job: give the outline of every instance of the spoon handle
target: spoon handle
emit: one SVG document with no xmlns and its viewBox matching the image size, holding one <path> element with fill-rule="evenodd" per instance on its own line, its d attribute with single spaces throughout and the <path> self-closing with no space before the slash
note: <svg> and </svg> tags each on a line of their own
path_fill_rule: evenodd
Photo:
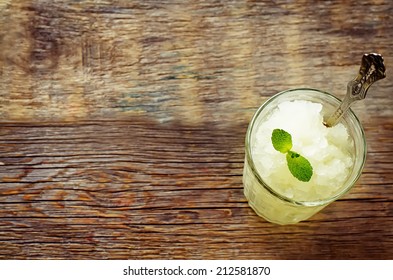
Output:
<svg viewBox="0 0 393 280">
<path fill-rule="evenodd" d="M 364 99 L 370 86 L 375 82 L 386 77 L 385 70 L 385 66 L 383 61 L 383 57 L 379 54 L 373 53 L 368 54 L 363 55 L 359 72 L 356 78 L 348 83 L 347 88 L 347 92 L 345 97 L 340 105 L 333 114 L 324 120 L 325 126 L 330 127 L 336 125 L 347 110 L 354 101 Z"/>
</svg>

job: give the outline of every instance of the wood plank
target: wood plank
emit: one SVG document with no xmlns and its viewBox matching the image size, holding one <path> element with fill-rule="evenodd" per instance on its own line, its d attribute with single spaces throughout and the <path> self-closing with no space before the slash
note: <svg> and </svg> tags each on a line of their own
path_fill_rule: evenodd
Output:
<svg viewBox="0 0 393 280">
<path fill-rule="evenodd" d="M 385 225 L 393 222 L 392 201 L 393 191 L 391 187 L 393 180 L 391 161 L 377 150 L 373 152 L 376 158 L 370 156 L 363 176 L 353 191 L 342 200 L 331 205 L 308 222 L 295 226 L 282 227 L 266 223 L 257 217 L 248 206 L 242 192 L 241 180 L 243 161 L 243 134 L 231 134 L 234 129 L 215 128 L 211 130 L 180 126 L 173 130 L 166 127 L 112 121 L 101 122 L 46 124 L 41 127 L 35 124 L 5 124 L 0 146 L 9 148 L 0 160 L 4 163 L 1 176 L 1 239 L 7 246 L 2 247 L 3 256 L 43 258 L 57 246 L 56 252 L 50 254 L 51 259 L 72 256 L 80 258 L 91 258 L 91 250 L 97 250 L 95 258 L 253 258 L 319 258 L 364 256 L 358 242 L 376 243 L 371 239 L 378 235 L 383 241 L 376 249 L 367 251 L 367 258 L 386 258 L 392 247 L 392 231 Z M 286 256 L 279 254 L 290 241 L 292 250 L 304 252 L 300 257 L 288 252 Z M 371 167 L 377 166 L 386 178 L 374 177 Z M 344 252 L 339 245 L 357 248 L 355 252 Z M 315 250 L 315 246 L 321 246 L 331 254 Z M 379 250 L 382 244 L 386 248 L 386 252 Z M 318 243 L 326 239 L 324 247 Z M 263 250 L 256 254 L 256 248 Z M 340 247 L 331 249 L 326 246 Z"/>
</svg>

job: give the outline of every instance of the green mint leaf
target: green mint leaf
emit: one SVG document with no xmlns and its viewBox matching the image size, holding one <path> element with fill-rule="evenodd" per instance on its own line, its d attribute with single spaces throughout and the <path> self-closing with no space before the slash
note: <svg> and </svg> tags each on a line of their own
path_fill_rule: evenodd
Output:
<svg viewBox="0 0 393 280">
<path fill-rule="evenodd" d="M 284 130 L 280 129 L 274 129 L 272 133 L 271 139 L 274 149 L 282 153 L 286 153 L 291 150 L 292 146 L 292 138 L 291 134 L 290 134 Z"/>
<path fill-rule="evenodd" d="M 291 151 L 289 151 L 286 156 L 287 164 L 291 174 L 299 180 L 304 182 L 308 182 L 311 178 L 313 174 L 313 169 L 310 163 L 307 159 L 295 152 Z"/>
</svg>

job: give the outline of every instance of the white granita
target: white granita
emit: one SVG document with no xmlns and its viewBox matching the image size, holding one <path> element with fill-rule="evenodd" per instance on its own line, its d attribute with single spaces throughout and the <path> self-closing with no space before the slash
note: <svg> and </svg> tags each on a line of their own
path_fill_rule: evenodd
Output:
<svg viewBox="0 0 393 280">
<path fill-rule="evenodd" d="M 330 129 L 323 125 L 322 104 L 301 100 L 294 100 L 280 103 L 263 122 L 257 129 L 252 149 L 253 158 L 256 168 L 268 185 L 279 193 L 289 198 L 299 201 L 313 201 L 327 198 L 336 193 L 342 187 L 353 166 L 353 159 L 351 153 L 353 149 L 353 141 L 344 125 L 340 123 Z M 278 152 L 272 145 L 271 137 L 273 129 L 283 129 L 292 135 L 293 146 L 291 150 L 298 153 L 308 159 L 313 168 L 313 175 L 309 182 L 302 182 L 295 178 L 290 172 L 287 165 L 285 154 Z"/>
</svg>

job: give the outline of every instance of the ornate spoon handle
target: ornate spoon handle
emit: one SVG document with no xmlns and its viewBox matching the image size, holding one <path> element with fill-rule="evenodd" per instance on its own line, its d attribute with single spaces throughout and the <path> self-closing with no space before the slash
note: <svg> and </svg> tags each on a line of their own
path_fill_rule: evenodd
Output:
<svg viewBox="0 0 393 280">
<path fill-rule="evenodd" d="M 347 88 L 347 92 L 345 97 L 340 105 L 333 114 L 324 120 L 324 126 L 331 127 L 337 124 L 338 122 L 354 101 L 364 99 L 369 88 L 373 83 L 377 81 L 386 77 L 385 70 L 385 66 L 383 61 L 383 57 L 379 54 L 373 53 L 368 54 L 363 55 L 359 72 L 356 78 L 348 83 Z"/>
</svg>

